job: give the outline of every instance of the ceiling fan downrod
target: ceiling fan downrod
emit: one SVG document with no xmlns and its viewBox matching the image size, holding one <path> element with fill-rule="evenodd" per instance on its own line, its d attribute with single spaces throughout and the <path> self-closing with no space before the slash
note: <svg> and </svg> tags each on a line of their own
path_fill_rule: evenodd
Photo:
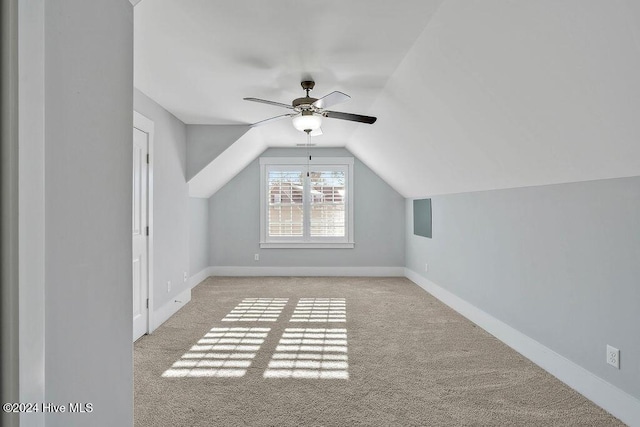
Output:
<svg viewBox="0 0 640 427">
<path fill-rule="evenodd" d="M 315 83 L 316 82 L 308 80 L 306 81 L 302 81 L 301 84 L 302 88 L 306 91 L 306 95 L 308 99 L 310 90 L 313 90 Z"/>
</svg>

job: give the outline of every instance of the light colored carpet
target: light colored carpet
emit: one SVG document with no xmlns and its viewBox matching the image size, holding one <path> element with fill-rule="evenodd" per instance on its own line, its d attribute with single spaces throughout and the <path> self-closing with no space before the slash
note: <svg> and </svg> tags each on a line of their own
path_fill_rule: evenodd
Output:
<svg viewBox="0 0 640 427">
<path fill-rule="evenodd" d="M 525 426 L 618 426 L 622 423 L 404 278 L 310 278 L 286 277 L 229 278 L 208 278 L 194 289 L 192 301 L 151 335 L 141 338 L 134 347 L 135 426 L 459 426 L 464 425 Z M 346 354 L 349 378 L 264 378 L 264 374 L 283 335 L 296 338 L 286 328 L 346 329 Z M 222 328 L 270 328 L 258 350 L 249 348 L 255 355 L 243 376 L 226 378 L 216 376 L 162 377 L 177 361 L 190 362 L 188 351 L 208 334 L 213 337 L 225 335 Z M 300 298 L 344 298 L 346 302 L 346 322 L 289 322 Z M 245 298 L 289 298 L 277 321 L 221 321 Z M 293 376 L 320 376 L 321 368 L 307 362 Z M 225 371 L 187 368 L 174 371 L 216 375 Z M 326 351 L 344 351 L 344 341 L 325 342 Z M 312 353 L 322 347 L 316 339 L 311 347 L 299 349 L 298 353 Z M 223 345 L 221 352 L 227 355 L 233 351 Z M 329 377 L 336 373 L 328 363 Z M 232 375 L 241 375 L 243 370 L 234 369 Z"/>
</svg>

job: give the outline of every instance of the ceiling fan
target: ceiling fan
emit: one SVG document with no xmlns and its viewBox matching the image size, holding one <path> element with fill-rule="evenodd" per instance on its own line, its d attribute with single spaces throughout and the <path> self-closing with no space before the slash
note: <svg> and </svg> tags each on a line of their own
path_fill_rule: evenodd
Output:
<svg viewBox="0 0 640 427">
<path fill-rule="evenodd" d="M 293 110 L 293 112 L 277 116 L 254 123 L 252 126 L 259 126 L 273 122 L 287 117 L 292 118 L 293 125 L 296 129 L 306 133 L 311 136 L 315 136 L 322 135 L 321 125 L 323 117 L 352 121 L 362 123 L 372 124 L 378 119 L 375 117 L 327 110 L 327 108 L 348 100 L 350 96 L 338 91 L 335 91 L 321 98 L 314 98 L 309 96 L 309 92 L 316 86 L 314 81 L 307 80 L 301 82 L 301 86 L 306 92 L 306 96 L 301 98 L 294 99 L 291 105 L 255 98 L 242 98 L 245 100 L 273 105 Z"/>
</svg>

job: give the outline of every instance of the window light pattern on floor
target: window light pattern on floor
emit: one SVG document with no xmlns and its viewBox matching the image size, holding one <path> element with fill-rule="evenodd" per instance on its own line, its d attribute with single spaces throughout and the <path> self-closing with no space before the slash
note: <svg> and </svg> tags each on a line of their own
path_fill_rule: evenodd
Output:
<svg viewBox="0 0 640 427">
<path fill-rule="evenodd" d="M 347 329 L 304 328 L 286 328 L 264 374 L 264 378 L 292 378 L 315 379 L 348 379 Z"/>
<path fill-rule="evenodd" d="M 288 300 L 288 298 L 245 298 L 230 312 L 221 321 L 241 321 L 276 322 Z"/>
<path fill-rule="evenodd" d="M 161 375 L 164 377 L 243 377 L 247 371 L 269 332 L 271 328 L 238 328 L 213 328 L 195 345 L 167 370 Z"/>
<path fill-rule="evenodd" d="M 292 322 L 346 322 L 346 302 L 344 298 L 301 298 L 298 303 L 290 320 Z"/>
</svg>

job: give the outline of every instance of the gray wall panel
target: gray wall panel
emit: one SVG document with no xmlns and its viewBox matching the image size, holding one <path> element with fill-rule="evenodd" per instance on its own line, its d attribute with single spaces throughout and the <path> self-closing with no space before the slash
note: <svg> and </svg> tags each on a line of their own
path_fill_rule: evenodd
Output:
<svg viewBox="0 0 640 427">
<path fill-rule="evenodd" d="M 187 125 L 186 127 L 188 148 L 186 165 L 187 175 L 187 180 L 191 179 L 250 129 L 249 125 Z"/>
<path fill-rule="evenodd" d="M 45 401 L 59 404 L 73 402 L 92 402 L 95 408 L 90 415 L 66 413 L 46 414 L 46 426 L 127 426 L 133 423 L 132 337 L 131 167 L 132 163 L 133 9 L 128 1 L 98 0 L 94 1 L 67 0 L 46 2 L 44 18 L 45 38 L 45 167 L 45 370 L 46 376 Z"/>
<path fill-rule="evenodd" d="M 189 198 L 189 267 L 189 276 L 193 276 L 209 266 L 209 235 L 208 231 L 209 223 L 208 212 L 209 204 L 208 199 L 196 198 Z"/>
<path fill-rule="evenodd" d="M 638 331 L 640 292 L 640 177 L 627 178 L 432 197 L 433 239 L 414 236 L 411 227 L 407 225 L 407 267 L 636 397 L 640 397 L 640 343 Z M 617 370 L 605 363 L 606 343 L 621 349 L 621 369 Z M 412 200 L 406 200 L 407 224 L 412 224 Z M 425 263 L 429 264 L 429 271 L 425 273 Z"/>
<path fill-rule="evenodd" d="M 185 176 L 186 166 L 186 125 L 158 104 L 136 89 L 134 95 L 134 110 L 154 121 L 154 142 L 152 158 L 153 176 L 153 242 L 153 269 L 154 309 L 158 309 L 188 287 L 183 278 L 184 272 L 189 272 L 189 226 L 188 189 Z M 171 291 L 167 292 L 167 281 L 172 282 Z"/>
</svg>

